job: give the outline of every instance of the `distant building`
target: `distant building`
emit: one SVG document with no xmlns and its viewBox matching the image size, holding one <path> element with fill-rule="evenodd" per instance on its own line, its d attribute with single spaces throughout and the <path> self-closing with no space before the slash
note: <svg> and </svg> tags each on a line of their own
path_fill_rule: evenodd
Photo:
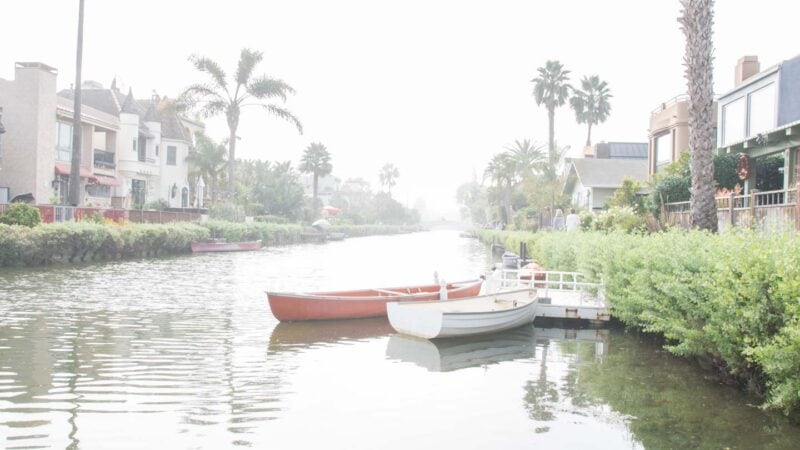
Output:
<svg viewBox="0 0 800 450">
<path fill-rule="evenodd" d="M 601 142 L 590 148 L 585 149 L 585 157 L 570 160 L 567 167 L 566 180 L 563 193 L 570 196 L 572 205 L 578 208 L 591 210 L 602 209 L 617 189 L 621 187 L 624 179 L 629 178 L 640 183 L 648 180 L 648 143 Z"/>
<path fill-rule="evenodd" d="M 744 182 L 745 193 L 757 188 L 764 190 L 791 189 L 799 180 L 800 165 L 798 161 L 800 150 L 800 55 L 761 71 L 757 56 L 746 56 L 738 60 L 735 71 L 735 88 L 721 95 L 718 101 L 718 114 L 720 118 L 720 126 L 717 133 L 718 153 L 744 154 L 752 160 L 750 165 L 754 168 L 767 158 L 781 159 L 783 163 L 778 169 L 779 173 L 762 174 L 763 178 L 778 179 L 780 185 L 764 187 L 758 178 L 758 170 L 750 170 L 748 178 Z"/>
<path fill-rule="evenodd" d="M 648 136 L 649 138 L 648 157 L 649 161 L 648 168 L 650 176 L 657 173 L 665 166 L 679 159 L 682 153 L 689 151 L 689 130 L 688 126 L 689 110 L 689 99 L 687 95 L 679 95 L 663 103 L 651 112 Z M 714 128 L 716 128 L 716 111 L 712 118 Z"/>
<path fill-rule="evenodd" d="M 339 178 L 329 174 L 318 179 L 318 197 L 324 206 L 328 206 L 333 195 L 335 193 L 339 190 L 342 183 Z M 313 174 L 306 174 L 301 174 L 300 181 L 303 187 L 305 196 L 309 197 L 309 198 L 313 196 Z"/>
<path fill-rule="evenodd" d="M 82 138 L 80 180 L 83 206 L 129 207 L 163 199 L 172 207 L 189 207 L 188 165 L 185 159 L 193 145 L 193 132 L 202 129 L 203 125 L 180 116 L 157 96 L 144 100 L 135 100 L 131 90 L 124 96 L 113 81 L 110 89 L 103 89 L 99 83 L 88 81 L 82 89 L 81 128 Z M 39 204 L 65 204 L 71 163 L 74 109 L 72 89 L 56 92 L 57 70 L 44 63 L 16 63 L 14 81 L 0 79 L 0 107 L 5 131 L 0 149 L 0 202 L 24 193 L 31 193 Z"/>
</svg>

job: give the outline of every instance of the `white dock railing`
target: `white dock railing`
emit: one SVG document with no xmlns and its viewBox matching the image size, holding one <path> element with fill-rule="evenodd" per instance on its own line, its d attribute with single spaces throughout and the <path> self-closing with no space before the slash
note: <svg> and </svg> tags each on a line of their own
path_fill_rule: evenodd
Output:
<svg viewBox="0 0 800 450">
<path fill-rule="evenodd" d="M 544 299 L 551 299 L 557 304 L 577 306 L 604 307 L 606 306 L 602 283 L 590 282 L 585 281 L 584 277 L 580 272 L 558 271 L 546 271 L 510 269 L 499 269 L 500 273 L 494 276 L 490 282 L 495 284 L 494 288 L 498 290 L 510 290 L 524 288 L 533 288 L 537 290 L 537 296 Z"/>
</svg>

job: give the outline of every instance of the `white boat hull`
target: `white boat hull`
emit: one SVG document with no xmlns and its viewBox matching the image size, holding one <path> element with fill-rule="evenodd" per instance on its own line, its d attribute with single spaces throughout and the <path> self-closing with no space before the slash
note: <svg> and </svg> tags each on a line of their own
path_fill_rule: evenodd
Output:
<svg viewBox="0 0 800 450">
<path fill-rule="evenodd" d="M 425 305 L 401 302 L 387 304 L 387 311 L 390 323 L 394 329 L 401 333 L 428 339 L 486 334 L 510 329 L 532 323 L 536 315 L 537 302 L 535 289 L 523 289 L 464 299 L 430 302 Z"/>
</svg>

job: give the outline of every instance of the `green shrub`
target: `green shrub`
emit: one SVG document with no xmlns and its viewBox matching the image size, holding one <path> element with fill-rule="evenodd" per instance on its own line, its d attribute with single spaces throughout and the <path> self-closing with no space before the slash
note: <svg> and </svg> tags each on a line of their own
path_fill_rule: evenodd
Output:
<svg viewBox="0 0 800 450">
<path fill-rule="evenodd" d="M 0 223 L 8 225 L 19 225 L 27 227 L 33 227 L 41 223 L 40 213 L 38 208 L 22 203 L 13 203 L 6 208 L 0 215 Z"/>
<path fill-rule="evenodd" d="M 667 340 L 666 349 L 677 355 L 704 359 L 755 390 L 766 389 L 766 406 L 781 409 L 789 415 L 800 413 L 800 316 L 800 304 L 797 300 L 800 286 L 800 237 L 796 234 L 765 234 L 744 230 L 719 235 L 698 231 L 675 230 L 647 235 L 613 231 L 609 233 L 588 232 L 570 234 L 567 240 L 564 233 L 526 233 L 479 230 L 481 238 L 488 243 L 492 238 L 514 249 L 524 240 L 534 258 L 551 270 L 578 270 L 591 280 L 602 280 L 613 315 L 628 326 L 663 335 Z"/>
</svg>

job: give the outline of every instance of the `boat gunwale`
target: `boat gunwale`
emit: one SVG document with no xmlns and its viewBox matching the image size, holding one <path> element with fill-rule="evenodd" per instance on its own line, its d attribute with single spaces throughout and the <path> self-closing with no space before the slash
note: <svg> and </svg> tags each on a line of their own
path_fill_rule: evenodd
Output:
<svg viewBox="0 0 800 450">
<path fill-rule="evenodd" d="M 398 296 L 384 295 L 352 296 L 331 296 L 312 293 L 296 293 L 265 291 L 268 298 L 273 296 L 294 298 L 305 300 L 336 301 L 389 301 L 399 303 L 419 303 L 411 299 L 431 295 L 439 295 L 439 290 L 408 293 L 398 292 Z M 482 284 L 484 280 L 479 279 L 447 283 L 453 286 L 453 289 L 448 289 L 448 294 L 465 290 L 472 288 L 476 285 Z M 351 291 L 349 292 L 390 291 L 394 289 L 407 289 L 408 287 L 400 288 L 380 288 Z M 422 285 L 416 287 L 432 287 L 437 285 L 432 284 L 430 285 Z"/>
<path fill-rule="evenodd" d="M 502 310 L 490 311 L 453 312 L 437 310 L 431 306 L 444 303 L 449 303 L 474 300 L 484 298 L 495 297 L 499 295 L 515 294 L 525 292 L 530 292 L 537 293 L 536 289 L 527 288 L 510 291 L 505 291 L 492 294 L 470 297 L 435 301 L 422 303 L 418 302 L 394 302 L 397 307 L 417 305 L 418 309 L 427 310 L 443 315 L 460 315 L 479 314 L 494 313 L 514 311 L 534 305 L 538 304 L 539 298 L 534 296 L 531 301 L 520 306 Z"/>
</svg>

